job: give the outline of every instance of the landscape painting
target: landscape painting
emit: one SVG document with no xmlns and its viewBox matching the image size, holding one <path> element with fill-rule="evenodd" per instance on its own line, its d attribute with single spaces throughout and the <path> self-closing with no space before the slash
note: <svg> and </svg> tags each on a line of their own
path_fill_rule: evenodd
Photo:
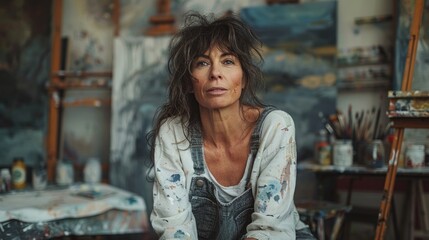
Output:
<svg viewBox="0 0 429 240">
<path fill-rule="evenodd" d="M 14 158 L 19 157 L 23 158 L 27 166 L 32 166 L 36 163 L 45 159 L 45 136 L 47 125 L 48 107 L 48 97 L 46 85 L 49 80 L 51 36 L 51 9 L 52 1 L 46 0 L 40 0 L 36 5 L 31 1 L 2 1 L 0 15 L 0 119 L 0 166 L 7 167 L 11 166 Z"/>
<path fill-rule="evenodd" d="M 323 127 L 321 117 L 334 113 L 336 105 L 336 67 L 335 63 L 336 55 L 336 2 L 314 2 L 309 3 L 251 7 L 242 9 L 240 15 L 253 29 L 263 42 L 263 71 L 267 82 L 265 90 L 261 95 L 265 103 L 271 104 L 288 112 L 293 118 L 295 122 L 298 153 L 298 159 L 307 159 L 313 157 L 313 145 L 318 132 Z"/>
<path fill-rule="evenodd" d="M 410 28 L 413 18 L 415 6 L 415 1 L 403 0 L 398 0 L 397 4 L 398 8 L 398 13 L 395 49 L 395 71 L 393 89 L 396 90 L 400 90 L 403 77 L 403 72 L 405 64 L 410 36 Z M 417 49 L 415 57 L 414 74 L 412 88 L 415 89 L 420 89 L 429 90 L 427 82 L 427 70 L 429 67 L 429 1 L 425 1 L 423 11 L 423 15 L 421 22 L 419 37 L 417 43 Z"/>
</svg>

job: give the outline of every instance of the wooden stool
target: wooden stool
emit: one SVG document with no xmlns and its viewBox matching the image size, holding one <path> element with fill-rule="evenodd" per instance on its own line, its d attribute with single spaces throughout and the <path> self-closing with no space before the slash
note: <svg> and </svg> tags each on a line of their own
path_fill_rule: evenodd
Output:
<svg viewBox="0 0 429 240">
<path fill-rule="evenodd" d="M 329 239 L 333 240 L 337 239 L 343 223 L 345 216 L 352 208 L 351 206 L 339 204 L 324 201 L 306 200 L 308 201 L 297 201 L 295 204 L 301 219 L 304 223 L 308 224 L 312 232 L 316 235 L 319 240 L 324 240 L 326 236 L 329 232 Z M 326 229 L 325 223 L 327 220 L 331 220 L 334 222 L 332 228 Z"/>
</svg>

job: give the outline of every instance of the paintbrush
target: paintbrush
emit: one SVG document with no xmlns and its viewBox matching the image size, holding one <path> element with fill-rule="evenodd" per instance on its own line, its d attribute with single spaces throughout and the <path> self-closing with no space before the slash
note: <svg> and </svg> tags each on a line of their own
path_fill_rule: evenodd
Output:
<svg viewBox="0 0 429 240">
<path fill-rule="evenodd" d="M 330 135 L 336 136 L 335 132 L 331 125 L 329 124 L 331 123 L 326 123 L 325 126 L 326 131 L 327 130 Z"/>
<path fill-rule="evenodd" d="M 349 134 L 351 139 L 353 139 L 353 125 L 352 112 L 352 108 L 351 104 L 349 104 L 348 111 L 348 128 Z"/>
<path fill-rule="evenodd" d="M 356 129 L 358 136 L 357 140 L 359 141 L 363 137 L 362 132 L 362 128 L 361 130 L 362 124 L 362 123 L 364 116 L 364 111 L 363 109 L 360 113 L 359 117 L 358 115 L 357 125 L 357 129 Z"/>
<path fill-rule="evenodd" d="M 378 127 L 380 116 L 380 107 L 379 109 L 378 107 L 376 116 L 375 120 L 375 124 L 374 128 L 373 139 L 377 139 L 378 137 L 378 131 L 379 125 Z"/>
<path fill-rule="evenodd" d="M 387 123 L 384 129 L 382 138 L 385 138 L 387 135 L 388 137 L 388 135 L 390 131 L 392 126 L 393 126 L 393 122 L 388 122 L 390 123 Z"/>
<path fill-rule="evenodd" d="M 373 107 L 371 111 L 369 110 L 367 110 L 365 117 L 362 132 L 363 130 L 363 140 L 365 141 L 369 141 L 369 139 L 371 139 L 372 120 L 373 118 L 372 116 L 375 112 L 375 107 Z"/>
<path fill-rule="evenodd" d="M 329 120 L 333 129 L 336 134 L 336 138 L 339 139 L 344 139 L 343 129 L 342 124 L 339 119 L 340 119 L 338 114 L 332 114 L 329 116 Z"/>
<path fill-rule="evenodd" d="M 347 138 L 347 133 L 346 128 L 347 130 L 347 125 L 343 115 L 342 112 L 337 110 L 337 114 L 336 114 L 341 132 L 342 138 Z"/>
<path fill-rule="evenodd" d="M 351 127 L 353 127 L 352 134 L 354 136 L 354 140 L 357 140 L 359 136 L 359 134 L 357 130 L 358 130 L 358 124 L 359 114 L 357 111 L 355 114 L 355 120 L 357 120 L 353 122 L 356 124 Z"/>
</svg>

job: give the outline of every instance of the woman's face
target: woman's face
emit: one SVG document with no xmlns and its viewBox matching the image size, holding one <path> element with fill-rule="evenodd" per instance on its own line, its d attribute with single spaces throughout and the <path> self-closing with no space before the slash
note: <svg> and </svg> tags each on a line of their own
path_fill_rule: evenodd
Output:
<svg viewBox="0 0 429 240">
<path fill-rule="evenodd" d="M 216 45 L 195 59 L 192 64 L 193 89 L 195 97 L 200 106 L 201 107 L 209 109 L 220 109 L 225 108 L 239 104 L 239 100 L 243 87 L 244 89 L 243 71 L 240 63 L 237 57 L 230 53 L 222 51 Z"/>
</svg>

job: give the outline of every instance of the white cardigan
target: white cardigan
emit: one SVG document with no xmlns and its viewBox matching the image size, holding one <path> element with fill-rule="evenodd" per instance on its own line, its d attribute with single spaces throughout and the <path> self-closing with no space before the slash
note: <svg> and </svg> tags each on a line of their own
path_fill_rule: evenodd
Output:
<svg viewBox="0 0 429 240">
<path fill-rule="evenodd" d="M 274 110 L 267 115 L 262 125 L 260 136 L 260 145 L 253 166 L 250 180 L 255 201 L 252 221 L 247 227 L 246 237 L 252 237 L 260 240 L 267 239 L 295 239 L 295 230 L 307 227 L 300 220 L 293 201 L 296 182 L 296 166 L 297 162 L 296 153 L 295 128 L 293 120 L 289 114 L 280 110 Z M 189 191 L 191 180 L 194 175 L 194 171 L 189 142 L 185 137 L 184 132 L 179 120 L 177 118 L 167 120 L 161 127 L 155 146 L 155 164 L 154 168 L 155 180 L 153 192 L 154 204 L 151 219 L 152 226 L 161 239 L 198 239 L 195 221 L 189 199 Z"/>
</svg>

